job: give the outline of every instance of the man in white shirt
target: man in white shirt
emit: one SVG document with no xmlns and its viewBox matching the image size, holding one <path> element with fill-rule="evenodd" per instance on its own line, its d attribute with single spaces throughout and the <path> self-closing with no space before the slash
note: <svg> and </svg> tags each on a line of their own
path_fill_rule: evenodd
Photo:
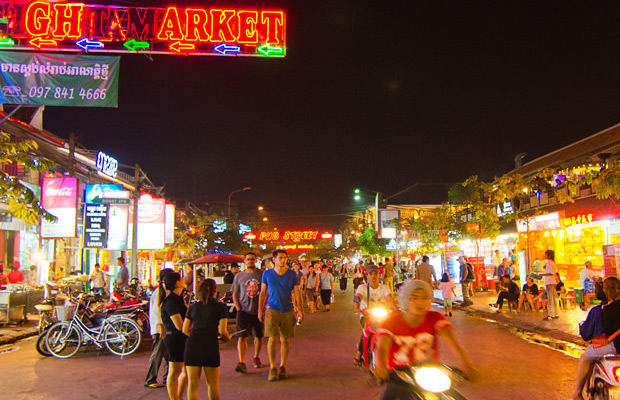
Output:
<svg viewBox="0 0 620 400">
<path fill-rule="evenodd" d="M 371 264 L 366 269 L 368 284 L 363 284 L 359 285 L 353 298 L 355 310 L 355 313 L 359 314 L 364 310 L 382 303 L 393 310 L 397 309 L 392 293 L 389 287 L 379 282 L 380 276 L 378 267 Z M 363 341 L 363 334 L 359 344 L 357 353 L 354 362 L 357 366 L 361 364 L 361 360 Z M 364 317 L 362 314 L 362 326 L 364 322 Z"/>
<path fill-rule="evenodd" d="M 502 259 L 500 255 L 499 250 L 495 250 L 493 257 L 492 256 L 494 266 L 497 267 L 502 263 Z"/>
<path fill-rule="evenodd" d="M 150 332 L 153 339 L 153 343 L 152 352 L 150 357 L 147 375 L 144 386 L 148 388 L 165 388 L 168 374 L 168 354 L 164 344 L 165 330 L 161 317 L 161 310 L 159 300 L 159 291 L 164 289 L 161 284 L 151 294 L 149 305 L 149 318 Z M 175 272 L 171 269 L 160 269 L 159 282 L 163 282 L 165 278 L 170 272 Z M 157 380 L 159 370 L 162 360 L 166 361 L 164 362 L 163 383 L 158 383 Z"/>
<path fill-rule="evenodd" d="M 545 254 L 547 261 L 545 265 L 545 273 L 539 274 L 545 278 L 545 283 L 547 294 L 547 298 L 548 304 L 547 308 L 548 314 L 543 320 L 550 320 L 559 318 L 558 313 L 556 294 L 556 266 L 554 260 L 554 250 L 546 250 Z"/>
<path fill-rule="evenodd" d="M 592 282 L 594 280 L 594 276 L 595 276 L 593 269 L 593 265 L 591 261 L 586 261 L 585 264 L 585 268 L 581 271 L 579 280 L 581 288 L 585 287 L 585 280 L 589 278 Z"/>
</svg>

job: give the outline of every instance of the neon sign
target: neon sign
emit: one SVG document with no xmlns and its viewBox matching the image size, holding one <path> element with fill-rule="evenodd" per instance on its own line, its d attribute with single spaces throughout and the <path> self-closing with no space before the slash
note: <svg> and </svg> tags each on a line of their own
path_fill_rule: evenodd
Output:
<svg viewBox="0 0 620 400">
<path fill-rule="evenodd" d="M 333 233 L 325 231 L 319 235 L 319 231 L 313 230 L 302 230 L 294 231 L 288 230 L 283 232 L 275 231 L 263 231 L 259 232 L 258 236 L 258 240 L 269 241 L 289 241 L 296 242 L 310 240 L 325 239 L 329 239 L 333 238 Z"/>
<path fill-rule="evenodd" d="M 563 226 L 566 227 L 574 225 L 591 223 L 595 220 L 594 215 L 593 213 L 583 213 L 585 214 L 581 214 L 569 217 L 563 218 L 562 221 Z"/>
<path fill-rule="evenodd" d="M 109 156 L 102 152 L 98 152 L 97 157 L 96 167 L 104 174 L 111 177 L 115 178 L 117 174 L 118 163 L 117 160 Z"/>
<path fill-rule="evenodd" d="M 233 55 L 269 57 L 284 57 L 286 52 L 286 16 L 283 10 L 257 10 L 232 7 L 219 7 L 207 8 L 170 6 L 166 8 L 113 6 L 59 3 L 46 1 L 0 0 L 0 45 L 18 50 L 32 50 L 39 49 L 64 51 L 71 50 L 95 52 L 126 52 L 145 51 L 149 53 L 201 55 Z"/>
</svg>

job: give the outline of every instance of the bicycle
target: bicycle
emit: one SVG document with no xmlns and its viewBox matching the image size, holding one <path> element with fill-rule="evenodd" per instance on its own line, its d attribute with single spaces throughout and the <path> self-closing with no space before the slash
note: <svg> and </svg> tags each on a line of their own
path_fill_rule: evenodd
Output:
<svg viewBox="0 0 620 400">
<path fill-rule="evenodd" d="M 82 345 L 94 344 L 100 349 L 104 346 L 113 354 L 123 357 L 136 351 L 141 341 L 141 333 L 138 324 L 126 315 L 117 315 L 107 316 L 100 321 L 91 321 L 88 315 L 91 311 L 83 303 L 81 295 L 77 302 L 76 311 L 70 320 L 56 323 L 48 329 L 45 341 L 47 348 L 53 356 L 64 359 L 69 358 L 76 354 Z M 84 316 L 89 322 L 92 326 L 88 326 L 84 320 Z"/>
</svg>

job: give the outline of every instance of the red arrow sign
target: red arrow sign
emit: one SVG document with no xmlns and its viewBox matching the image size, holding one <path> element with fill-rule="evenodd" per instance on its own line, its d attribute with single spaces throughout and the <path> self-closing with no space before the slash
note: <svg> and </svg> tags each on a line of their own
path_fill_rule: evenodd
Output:
<svg viewBox="0 0 620 400">
<path fill-rule="evenodd" d="M 182 43 L 178 41 L 173 43 L 169 46 L 170 49 L 175 51 L 179 53 L 182 51 L 187 51 L 195 49 L 195 45 L 193 44 Z"/>
</svg>

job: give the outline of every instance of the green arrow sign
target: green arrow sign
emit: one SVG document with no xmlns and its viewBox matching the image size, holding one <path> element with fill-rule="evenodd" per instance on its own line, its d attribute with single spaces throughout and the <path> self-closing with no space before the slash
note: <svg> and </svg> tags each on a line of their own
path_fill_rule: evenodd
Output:
<svg viewBox="0 0 620 400">
<path fill-rule="evenodd" d="M 130 40 L 124 43 L 123 42 L 123 46 L 132 51 L 136 51 L 138 49 L 148 49 L 150 46 L 148 42 L 142 41 L 137 41 L 134 39 L 130 39 Z"/>
<path fill-rule="evenodd" d="M 259 47 L 258 46 L 257 50 L 264 55 L 267 56 L 284 55 L 284 49 L 283 47 L 271 46 L 267 44 L 264 45 Z"/>
</svg>

